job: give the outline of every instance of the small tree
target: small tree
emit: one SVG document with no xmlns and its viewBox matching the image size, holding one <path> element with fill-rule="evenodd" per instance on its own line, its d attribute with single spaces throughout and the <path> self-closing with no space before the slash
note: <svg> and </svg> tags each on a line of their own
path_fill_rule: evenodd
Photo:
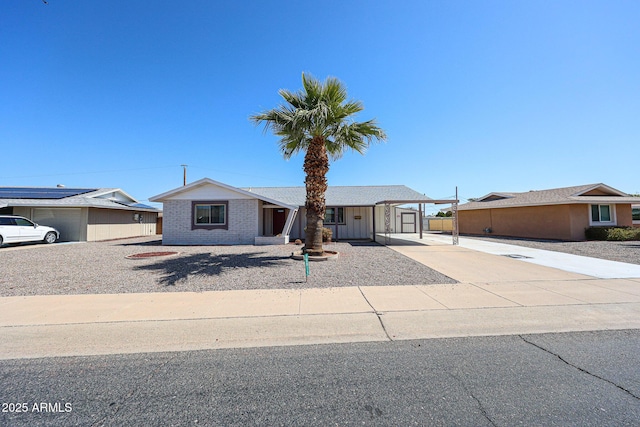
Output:
<svg viewBox="0 0 640 427">
<path fill-rule="evenodd" d="M 283 156 L 288 159 L 299 152 L 305 152 L 305 156 L 303 168 L 305 172 L 306 200 L 305 204 L 307 223 L 305 241 L 305 248 L 310 255 L 323 255 L 322 237 L 322 231 L 325 212 L 325 194 L 327 187 L 326 175 L 329 169 L 329 156 L 333 160 L 338 160 L 348 148 L 363 155 L 372 141 L 381 141 L 387 139 L 384 131 L 377 126 L 375 121 L 355 122 L 352 117 L 364 109 L 362 102 L 347 100 L 346 86 L 337 79 L 328 77 L 323 84 L 314 78 L 303 73 L 302 78 L 303 89 L 295 93 L 282 89 L 278 92 L 285 102 L 276 108 L 249 117 L 256 124 L 264 123 L 266 131 L 270 129 L 281 138 L 279 144 Z"/>
</svg>

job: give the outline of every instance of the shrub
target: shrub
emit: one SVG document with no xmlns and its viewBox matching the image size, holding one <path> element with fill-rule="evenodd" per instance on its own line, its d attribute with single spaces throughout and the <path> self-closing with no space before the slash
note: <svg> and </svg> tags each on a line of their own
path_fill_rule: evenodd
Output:
<svg viewBox="0 0 640 427">
<path fill-rule="evenodd" d="M 324 227 L 322 230 L 322 234 L 323 242 L 328 242 L 332 240 L 332 230 L 328 228 Z"/>
<path fill-rule="evenodd" d="M 623 241 L 640 240 L 640 228 L 628 227 L 590 227 L 585 230 L 586 240 L 615 241 Z"/>
<path fill-rule="evenodd" d="M 322 229 L 322 238 L 323 242 L 330 242 L 332 239 L 332 230 L 328 228 L 324 227 Z M 304 230 L 306 234 L 307 229 L 306 226 L 304 229 Z"/>
<path fill-rule="evenodd" d="M 600 240 L 602 241 L 607 240 L 607 232 L 610 227 L 590 227 L 585 229 L 585 235 L 587 240 Z"/>
<path fill-rule="evenodd" d="M 625 241 L 640 240 L 640 228 L 627 227 L 629 228 L 612 228 L 607 231 L 607 240 L 612 241 Z"/>
</svg>

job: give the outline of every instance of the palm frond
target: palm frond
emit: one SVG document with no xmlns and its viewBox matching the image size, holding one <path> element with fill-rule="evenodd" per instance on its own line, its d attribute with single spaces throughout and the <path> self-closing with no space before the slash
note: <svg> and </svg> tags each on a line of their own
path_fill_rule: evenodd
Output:
<svg viewBox="0 0 640 427">
<path fill-rule="evenodd" d="M 313 137 L 322 137 L 325 142 L 327 152 L 333 160 L 340 158 L 347 149 L 363 154 L 373 141 L 384 141 L 386 136 L 383 130 L 379 128 L 374 120 L 363 122 L 357 122 L 352 118 L 365 108 L 360 101 L 348 100 L 346 86 L 335 77 L 329 77 L 322 83 L 312 76 L 302 73 L 303 88 L 295 93 L 283 88 L 278 92 L 285 102 L 274 109 L 250 116 L 250 120 L 256 124 L 263 124 L 265 132 L 270 130 L 280 138 L 279 147 L 283 155 L 287 159 L 294 155 L 306 151 Z"/>
</svg>

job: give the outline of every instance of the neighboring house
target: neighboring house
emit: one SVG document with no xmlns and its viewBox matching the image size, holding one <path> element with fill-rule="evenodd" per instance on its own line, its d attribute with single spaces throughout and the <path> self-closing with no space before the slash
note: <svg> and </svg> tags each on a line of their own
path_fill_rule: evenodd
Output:
<svg viewBox="0 0 640 427">
<path fill-rule="evenodd" d="M 156 234 L 156 223 L 159 210 L 140 203 L 122 190 L 113 188 L 93 189 L 68 188 L 62 187 L 50 188 L 20 187 L 0 187 L 0 214 L 10 214 L 23 216 L 43 225 L 51 226 L 60 230 L 60 241 L 92 241 L 141 236 Z"/>
<path fill-rule="evenodd" d="M 458 209 L 459 230 L 461 234 L 489 234 L 502 236 L 580 241 L 585 240 L 585 229 L 592 226 L 632 226 L 632 204 L 640 203 L 640 198 L 632 196 L 604 184 L 600 183 L 580 186 L 516 193 L 491 193 L 472 202 L 460 205 Z"/>
<path fill-rule="evenodd" d="M 163 202 L 163 244 L 170 245 L 247 244 L 283 244 L 298 238 L 303 239 L 306 222 L 305 202 L 306 192 L 305 187 L 262 187 L 238 188 L 206 178 L 150 198 L 150 202 Z M 326 194 L 326 207 L 325 226 L 332 230 L 334 239 L 375 239 L 375 233 L 385 233 L 385 204 L 389 205 L 389 226 L 391 232 L 418 232 L 419 216 L 418 211 L 396 210 L 397 205 L 408 204 L 433 203 L 437 202 L 404 185 L 390 186 L 328 187 Z"/>
</svg>

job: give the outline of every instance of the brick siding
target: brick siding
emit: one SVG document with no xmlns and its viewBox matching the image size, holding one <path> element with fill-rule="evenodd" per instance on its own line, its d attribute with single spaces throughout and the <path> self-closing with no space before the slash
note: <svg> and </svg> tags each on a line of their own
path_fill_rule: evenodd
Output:
<svg viewBox="0 0 640 427">
<path fill-rule="evenodd" d="M 217 230 L 191 229 L 192 221 L 192 207 L 191 200 L 173 200 L 165 201 L 163 205 L 163 245 L 204 245 L 227 244 L 254 244 L 255 237 L 258 236 L 258 199 L 233 199 L 229 201 L 227 216 L 229 226 L 228 230 L 215 229 Z"/>
</svg>

